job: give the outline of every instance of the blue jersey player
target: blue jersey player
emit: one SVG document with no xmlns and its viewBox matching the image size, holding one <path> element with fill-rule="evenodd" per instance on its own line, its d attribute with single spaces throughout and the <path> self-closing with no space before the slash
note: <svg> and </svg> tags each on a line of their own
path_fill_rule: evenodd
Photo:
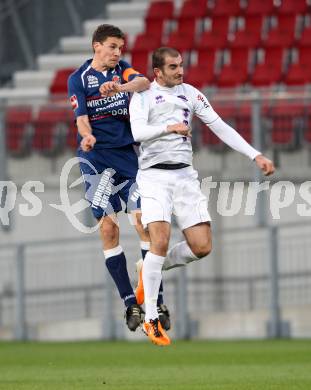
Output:
<svg viewBox="0 0 311 390">
<path fill-rule="evenodd" d="M 124 33 L 117 27 L 110 25 L 100 25 L 93 34 L 92 43 L 94 54 L 93 58 L 88 60 L 68 78 L 68 88 L 70 101 L 75 114 L 78 132 L 80 168 L 85 180 L 87 198 L 90 202 L 94 216 L 100 221 L 100 233 L 103 245 L 106 265 L 126 306 L 126 322 L 130 330 L 134 331 L 141 323 L 143 311 L 137 301 L 131 285 L 127 269 L 125 256 L 119 242 L 119 230 L 116 213 L 122 210 L 120 198 L 127 204 L 127 212 L 131 212 L 136 220 L 135 226 L 140 238 L 143 258 L 150 247 L 150 238 L 140 222 L 139 197 L 135 191 L 136 185 L 135 180 L 138 168 L 137 156 L 133 148 L 134 141 L 132 136 L 129 119 L 129 93 L 143 91 L 149 87 L 149 80 L 135 70 L 126 62 L 120 59 L 122 49 L 124 45 Z M 169 329 L 170 325 L 168 309 L 163 304 L 161 287 L 158 299 L 158 310 L 165 329 Z"/>
</svg>

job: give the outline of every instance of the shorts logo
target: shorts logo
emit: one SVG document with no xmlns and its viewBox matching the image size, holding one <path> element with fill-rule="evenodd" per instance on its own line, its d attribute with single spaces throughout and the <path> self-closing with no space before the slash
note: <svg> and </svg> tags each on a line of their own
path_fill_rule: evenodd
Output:
<svg viewBox="0 0 311 390">
<path fill-rule="evenodd" d="M 70 102 L 73 110 L 77 109 L 79 107 L 78 100 L 76 95 L 72 95 L 70 98 Z"/>
<path fill-rule="evenodd" d="M 112 78 L 112 81 L 119 84 L 121 83 L 120 80 L 120 76 L 116 75 L 115 74 Z"/>
<path fill-rule="evenodd" d="M 165 102 L 165 100 L 162 95 L 159 95 L 155 97 L 156 103 L 157 104 Z"/>
</svg>

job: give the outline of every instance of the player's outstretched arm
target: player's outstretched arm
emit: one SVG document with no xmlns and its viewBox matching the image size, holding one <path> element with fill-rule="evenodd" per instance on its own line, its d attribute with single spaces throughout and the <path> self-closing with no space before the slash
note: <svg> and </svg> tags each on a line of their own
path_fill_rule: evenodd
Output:
<svg viewBox="0 0 311 390">
<path fill-rule="evenodd" d="M 266 176 L 273 174 L 275 171 L 275 167 L 273 161 L 272 161 L 263 155 L 259 154 L 255 159 L 255 161 L 257 165 L 263 172 Z"/>
<path fill-rule="evenodd" d="M 148 89 L 150 85 L 150 81 L 145 77 L 140 76 L 136 77 L 132 80 L 126 83 L 122 84 L 117 83 L 113 81 L 109 81 L 102 84 L 101 85 L 99 89 L 100 92 L 103 97 L 108 96 L 112 96 L 120 92 L 127 92 L 131 93 L 136 92 L 141 92 Z"/>
</svg>

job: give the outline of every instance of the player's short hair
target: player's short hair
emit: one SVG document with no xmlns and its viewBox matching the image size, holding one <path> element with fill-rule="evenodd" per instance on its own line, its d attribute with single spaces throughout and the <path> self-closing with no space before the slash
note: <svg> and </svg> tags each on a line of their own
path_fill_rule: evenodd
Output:
<svg viewBox="0 0 311 390">
<path fill-rule="evenodd" d="M 155 68 L 163 69 L 163 67 L 165 63 L 165 56 L 167 55 L 173 57 L 177 57 L 180 55 L 179 51 L 173 48 L 169 47 L 160 47 L 153 52 L 152 57 L 152 66 L 153 70 Z"/>
<path fill-rule="evenodd" d="M 121 39 L 125 40 L 125 34 L 117 27 L 113 25 L 107 24 L 102 24 L 97 27 L 93 34 L 92 39 L 92 45 L 96 42 L 100 42 L 100 43 L 104 42 L 107 38 L 112 37 L 120 38 Z"/>
</svg>

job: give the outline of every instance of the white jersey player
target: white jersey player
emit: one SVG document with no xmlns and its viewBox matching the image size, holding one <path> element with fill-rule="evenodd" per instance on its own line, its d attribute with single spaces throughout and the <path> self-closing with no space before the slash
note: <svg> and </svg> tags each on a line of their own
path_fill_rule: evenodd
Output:
<svg viewBox="0 0 311 390">
<path fill-rule="evenodd" d="M 142 279 L 135 294 L 144 294 L 146 311 L 143 329 L 154 343 L 162 345 L 170 345 L 170 340 L 159 324 L 156 304 L 159 287 L 162 278 L 161 274 L 162 268 L 167 269 L 183 265 L 208 255 L 211 250 L 211 239 L 210 218 L 207 208 L 207 201 L 200 188 L 196 170 L 192 167 L 191 121 L 194 114 L 198 117 L 223 141 L 232 148 L 244 154 L 256 163 L 267 176 L 275 171 L 273 163 L 250 145 L 231 127 L 219 117 L 203 94 L 193 86 L 183 83 L 183 63 L 179 52 L 171 48 L 159 48 L 153 54 L 153 68 L 156 77 L 149 90 L 133 95 L 130 105 L 130 117 L 133 136 L 135 140 L 141 143 L 137 181 L 141 197 L 142 223 L 147 225 L 151 239 L 150 250 L 146 256 L 142 271 Z M 184 234 L 185 240 L 177 244 L 168 251 L 172 213 L 175 213 L 177 223 Z"/>
</svg>

